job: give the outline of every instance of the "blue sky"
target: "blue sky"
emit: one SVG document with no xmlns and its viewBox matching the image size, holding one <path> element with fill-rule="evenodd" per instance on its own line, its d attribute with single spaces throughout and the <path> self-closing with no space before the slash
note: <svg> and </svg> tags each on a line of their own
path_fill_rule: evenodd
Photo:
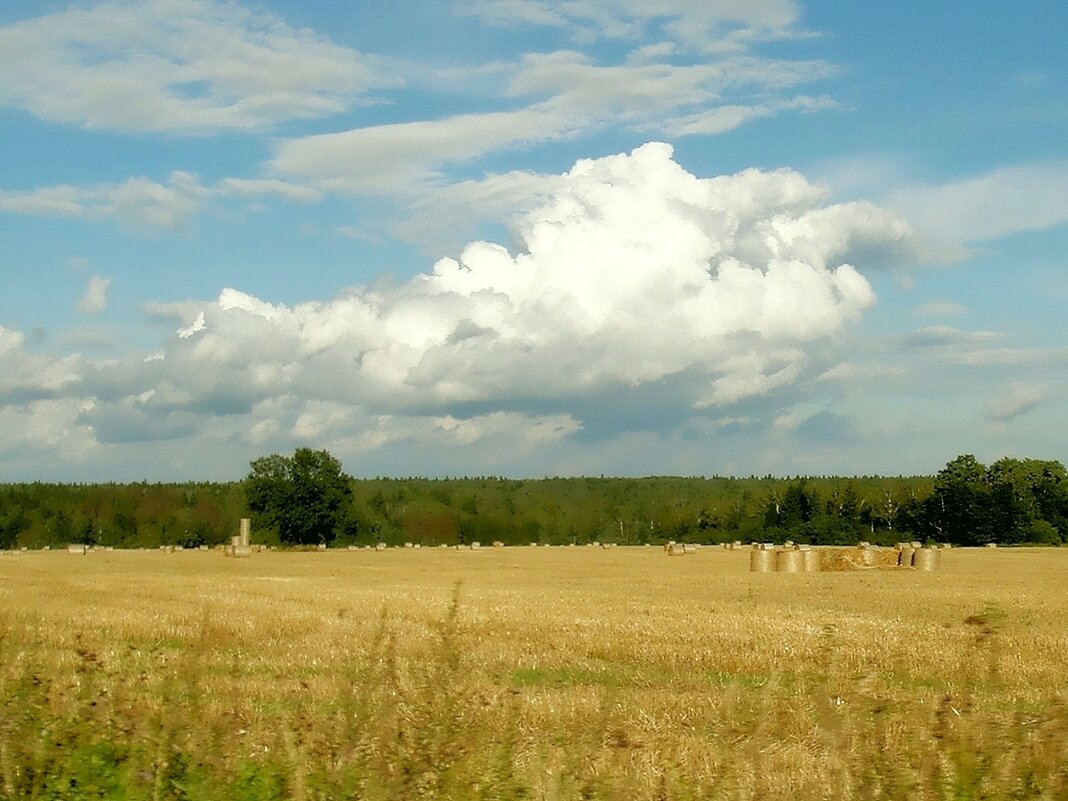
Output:
<svg viewBox="0 0 1068 801">
<path fill-rule="evenodd" d="M 1068 459 L 1068 330 L 1062 313 L 1068 304 L 1068 68 L 1063 57 L 1068 8 L 1060 1 L 851 4 L 778 0 L 457 0 L 452 2 L 291 2 L 23 0 L 0 9 L 0 482 L 240 479 L 252 458 L 301 446 L 330 449 L 354 475 L 930 474 L 958 454 Z"/>
</svg>

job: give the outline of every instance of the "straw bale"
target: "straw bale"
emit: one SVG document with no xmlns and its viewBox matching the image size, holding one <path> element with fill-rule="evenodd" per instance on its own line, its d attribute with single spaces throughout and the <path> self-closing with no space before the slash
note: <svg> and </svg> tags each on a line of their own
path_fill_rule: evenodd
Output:
<svg viewBox="0 0 1068 801">
<path fill-rule="evenodd" d="M 844 548 L 822 548 L 817 551 L 819 555 L 819 570 L 827 572 L 847 572 L 857 570 L 882 570 L 896 568 L 899 555 L 896 550 L 873 547 L 865 549 L 842 547 Z"/>
<path fill-rule="evenodd" d="M 683 555 L 687 553 L 686 549 L 684 544 L 679 543 L 675 543 L 668 547 L 668 555 Z"/>
<path fill-rule="evenodd" d="M 997 543 L 989 543 L 984 547 L 989 548 L 998 548 Z"/>
<path fill-rule="evenodd" d="M 358 550 L 358 546 L 354 544 L 350 544 L 346 547 L 348 551 L 354 551 Z"/>
<path fill-rule="evenodd" d="M 896 568 L 899 556 L 897 552 L 892 549 L 874 547 L 870 550 L 873 556 L 873 563 L 876 568 L 883 569 L 887 569 Z"/>
<path fill-rule="evenodd" d="M 913 559 L 913 565 L 916 570 L 923 571 L 934 571 L 939 567 L 940 557 L 940 552 L 935 549 L 924 548 L 914 552 Z"/>
<path fill-rule="evenodd" d="M 766 542 L 761 545 L 762 550 L 773 551 L 775 550 L 775 544 L 770 542 Z"/>
<path fill-rule="evenodd" d="M 86 545 L 82 544 L 69 544 L 67 549 L 69 553 L 83 555 L 87 553 Z"/>
<path fill-rule="evenodd" d="M 232 555 L 237 558 L 249 558 L 252 554 L 252 549 L 250 545 L 238 545 L 233 547 L 233 551 Z"/>
<path fill-rule="evenodd" d="M 913 562 L 914 554 L 916 549 L 913 549 L 909 543 L 898 552 L 898 567 L 911 567 Z"/>
<path fill-rule="evenodd" d="M 818 551 L 807 546 L 802 546 L 800 552 L 802 555 L 804 572 L 819 572 L 820 568 L 820 559 Z"/>
<path fill-rule="evenodd" d="M 322 550 L 327 550 L 327 545 L 324 543 L 319 543 L 317 547 L 317 550 L 324 551 Z"/>
<path fill-rule="evenodd" d="M 503 541 L 498 540 L 494 540 L 492 544 L 492 547 L 497 548 L 502 548 L 505 546 L 504 545 Z"/>
<path fill-rule="evenodd" d="M 244 544 L 240 535 L 235 535 L 230 538 L 230 542 L 231 546 L 239 546 Z"/>
<path fill-rule="evenodd" d="M 793 573 L 802 572 L 804 568 L 804 555 L 799 551 L 792 548 L 784 548 L 774 552 L 775 556 L 775 572 Z"/>
<path fill-rule="evenodd" d="M 750 565 L 750 572 L 757 572 L 766 573 L 772 571 L 774 564 L 774 552 L 767 550 L 754 548 L 751 552 Z"/>
<path fill-rule="evenodd" d="M 239 542 L 235 544 L 245 545 L 249 545 L 251 541 L 251 518 L 241 518 L 239 524 Z"/>
<path fill-rule="evenodd" d="M 472 550 L 480 549 L 481 546 L 480 542 L 476 541 L 471 543 L 470 548 Z"/>
<path fill-rule="evenodd" d="M 375 546 L 375 550 L 378 551 L 382 551 L 386 550 L 387 546 L 386 543 L 382 542 L 378 542 Z"/>
<path fill-rule="evenodd" d="M 683 549 L 684 553 L 696 553 L 699 547 L 695 544 L 684 544 Z"/>
</svg>

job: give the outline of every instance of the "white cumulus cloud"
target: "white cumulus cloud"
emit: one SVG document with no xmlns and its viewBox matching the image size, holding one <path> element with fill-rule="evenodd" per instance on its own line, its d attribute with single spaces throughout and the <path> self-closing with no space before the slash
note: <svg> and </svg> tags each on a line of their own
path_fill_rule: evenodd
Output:
<svg viewBox="0 0 1068 801">
<path fill-rule="evenodd" d="M 89 314 L 98 314 L 104 311 L 107 305 L 107 294 L 112 282 L 111 278 L 94 275 L 89 278 L 84 292 L 77 304 L 78 309 Z"/>
<path fill-rule="evenodd" d="M 750 171 L 712 178 L 697 178 L 674 161 L 670 146 L 653 142 L 627 154 L 584 160 L 545 186 L 547 201 L 516 221 L 517 251 L 486 241 L 471 242 L 456 258 L 442 258 L 427 272 L 400 283 L 356 287 L 331 300 L 288 307 L 227 288 L 214 303 L 181 306 L 184 328 L 170 341 L 148 405 L 257 416 L 253 436 L 258 442 L 282 435 L 364 443 L 395 441 L 416 430 L 454 444 L 504 431 L 531 443 L 543 437 L 565 437 L 589 427 L 599 403 L 634 396 L 689 410 L 686 416 L 768 394 L 797 381 L 809 369 L 808 346 L 837 337 L 875 301 L 873 290 L 851 259 L 882 251 L 904 257 L 911 243 L 908 225 L 868 203 L 827 205 L 825 192 L 792 170 Z M 285 418 L 271 422 L 264 409 Z"/>
</svg>

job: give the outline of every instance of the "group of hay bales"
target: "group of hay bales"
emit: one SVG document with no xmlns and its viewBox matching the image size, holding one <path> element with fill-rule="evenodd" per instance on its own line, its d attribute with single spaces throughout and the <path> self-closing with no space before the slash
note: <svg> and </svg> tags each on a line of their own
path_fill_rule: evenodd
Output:
<svg viewBox="0 0 1068 801">
<path fill-rule="evenodd" d="M 665 544 L 664 549 L 667 554 L 671 556 L 692 554 L 696 553 L 699 547 L 697 544 L 687 543 L 679 543 L 674 541 L 670 541 Z"/>
<path fill-rule="evenodd" d="M 115 548 L 112 546 L 92 546 L 84 544 L 72 543 L 67 545 L 67 552 L 72 554 L 83 555 L 93 552 L 99 551 L 112 552 Z M 50 546 L 45 546 L 40 550 L 50 550 Z M 27 551 L 25 547 L 20 550 Z"/>
<path fill-rule="evenodd" d="M 814 548 L 810 546 L 788 543 L 781 547 L 771 543 L 753 543 L 750 557 L 750 572 L 774 572 L 792 573 L 807 572 L 846 572 L 856 570 L 883 570 L 904 568 L 922 571 L 934 571 L 940 566 L 941 552 L 939 548 L 928 548 L 917 542 L 899 543 L 893 548 L 881 548 L 862 541 L 854 548 Z"/>
<path fill-rule="evenodd" d="M 239 533 L 232 537 L 229 545 L 224 546 L 224 555 L 229 557 L 242 558 L 246 558 L 252 555 L 253 549 L 250 541 L 251 533 L 251 520 L 248 518 L 241 518 L 239 526 Z"/>
<path fill-rule="evenodd" d="M 935 571 L 941 564 L 941 548 L 926 548 L 919 542 L 897 543 L 895 550 L 899 553 L 898 566 L 905 568 L 909 567 L 923 571 Z"/>
<path fill-rule="evenodd" d="M 750 567 L 751 572 L 781 572 L 786 573 L 817 572 L 821 569 L 819 552 L 810 546 L 788 543 L 779 548 L 773 543 L 754 543 L 751 550 Z"/>
</svg>

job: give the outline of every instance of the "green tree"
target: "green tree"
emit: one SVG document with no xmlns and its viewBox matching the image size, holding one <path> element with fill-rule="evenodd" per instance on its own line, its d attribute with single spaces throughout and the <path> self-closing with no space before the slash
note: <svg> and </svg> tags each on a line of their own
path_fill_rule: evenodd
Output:
<svg viewBox="0 0 1068 801">
<path fill-rule="evenodd" d="M 926 533 L 941 541 L 947 541 L 965 545 L 979 545 L 994 541 L 995 537 L 990 520 L 991 501 L 986 469 L 973 455 L 964 454 L 950 461 L 936 476 L 934 492 L 925 503 Z"/>
<path fill-rule="evenodd" d="M 343 472 L 341 463 L 325 450 L 315 451 L 308 448 L 298 448 L 292 457 L 275 454 L 254 460 L 244 486 L 247 505 L 256 517 L 257 526 L 275 529 L 284 544 L 319 544 L 332 542 L 348 517 L 351 503 L 351 478 Z"/>
</svg>

